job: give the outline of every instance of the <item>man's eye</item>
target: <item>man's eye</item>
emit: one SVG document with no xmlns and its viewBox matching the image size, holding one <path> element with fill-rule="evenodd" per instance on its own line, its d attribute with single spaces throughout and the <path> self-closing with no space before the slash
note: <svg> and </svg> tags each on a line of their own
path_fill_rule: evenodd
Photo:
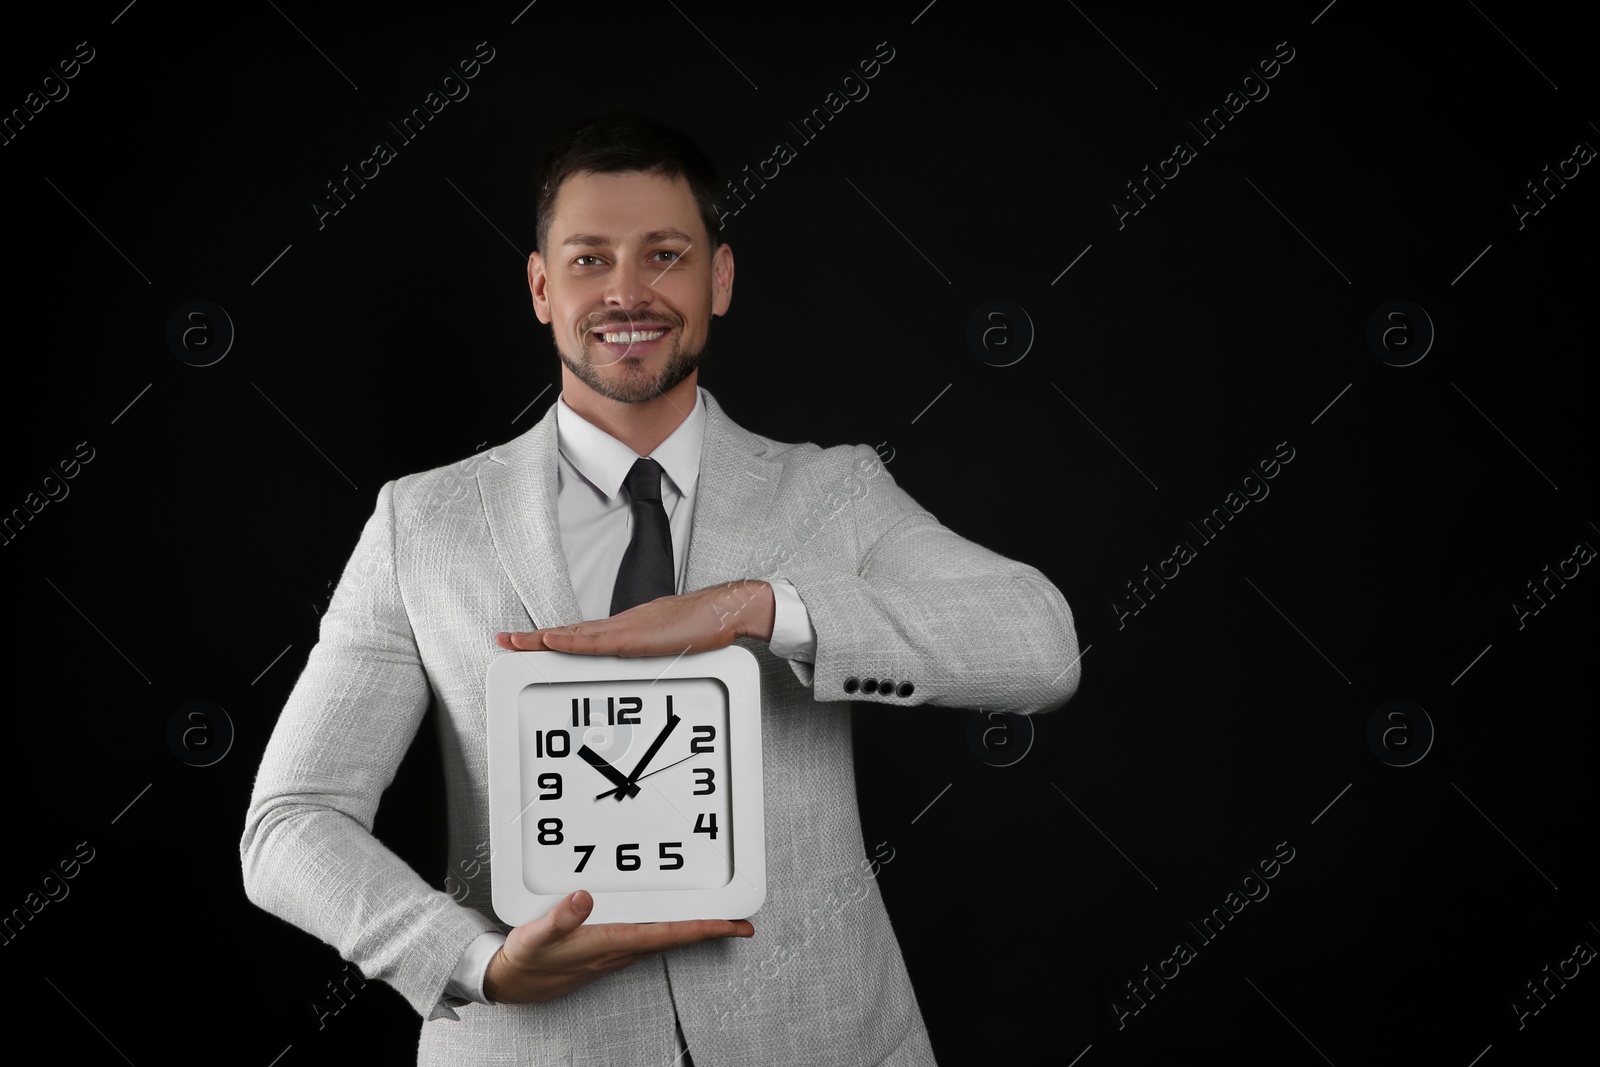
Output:
<svg viewBox="0 0 1600 1067">
<path fill-rule="evenodd" d="M 674 250 L 661 250 L 654 254 L 658 257 L 666 256 L 671 258 L 662 261 L 668 263 L 675 262 L 680 259 L 682 254 Z"/>
<path fill-rule="evenodd" d="M 598 261 L 599 257 L 591 254 L 586 254 L 575 258 L 574 264 L 580 266 L 588 266 L 593 264 L 584 263 L 583 260 L 594 260 Z"/>
</svg>

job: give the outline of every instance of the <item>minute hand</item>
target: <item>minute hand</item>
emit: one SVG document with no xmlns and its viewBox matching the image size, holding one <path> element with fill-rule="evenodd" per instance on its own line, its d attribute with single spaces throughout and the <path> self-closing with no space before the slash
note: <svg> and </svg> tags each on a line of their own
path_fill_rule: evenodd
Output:
<svg viewBox="0 0 1600 1067">
<path fill-rule="evenodd" d="M 664 729 L 654 740 L 628 778 L 628 783 L 631 787 L 642 775 L 645 769 L 664 743 L 680 720 L 670 709 L 670 700 L 667 720 Z M 619 802 L 627 793 L 619 789 L 616 797 Z"/>
</svg>

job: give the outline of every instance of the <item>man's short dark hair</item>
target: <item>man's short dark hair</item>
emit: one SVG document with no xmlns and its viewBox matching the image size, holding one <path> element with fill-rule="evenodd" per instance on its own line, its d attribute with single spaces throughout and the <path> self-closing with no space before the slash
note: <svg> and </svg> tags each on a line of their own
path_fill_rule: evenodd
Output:
<svg viewBox="0 0 1600 1067">
<path fill-rule="evenodd" d="M 545 254 L 557 193 L 565 180 L 575 174 L 640 172 L 685 179 L 697 204 L 714 250 L 721 242 L 717 213 L 718 179 L 712 162 L 688 136 L 648 116 L 636 113 L 611 113 L 582 119 L 566 129 L 549 149 L 541 165 L 537 183 L 536 219 L 539 254 Z"/>
</svg>

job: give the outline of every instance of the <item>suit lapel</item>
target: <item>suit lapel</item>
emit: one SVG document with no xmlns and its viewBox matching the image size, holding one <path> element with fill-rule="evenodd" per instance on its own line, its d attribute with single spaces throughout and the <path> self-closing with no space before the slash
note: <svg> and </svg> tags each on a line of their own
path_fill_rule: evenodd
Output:
<svg viewBox="0 0 1600 1067">
<path fill-rule="evenodd" d="M 769 457 L 770 443 L 738 426 L 727 417 L 708 391 L 701 390 L 707 413 L 685 584 L 688 592 L 722 581 L 760 577 L 751 570 L 777 548 L 769 525 L 783 464 Z"/>
<path fill-rule="evenodd" d="M 483 509 L 500 562 L 528 613 L 535 629 L 582 621 L 560 537 L 557 503 L 558 446 L 554 403 L 539 423 L 517 438 L 492 450 L 478 472 Z M 733 423 L 707 391 L 701 390 L 707 413 L 686 573 L 686 592 L 737 578 L 758 577 L 751 570 L 777 548 L 768 525 L 783 465 L 770 457 L 770 443 Z"/>
<path fill-rule="evenodd" d="M 557 510 L 557 477 L 558 449 L 555 404 L 551 405 L 540 422 L 522 435 L 494 449 L 478 473 L 483 508 L 500 562 L 527 610 L 534 628 L 571 624 L 582 620 L 562 547 Z"/>
</svg>

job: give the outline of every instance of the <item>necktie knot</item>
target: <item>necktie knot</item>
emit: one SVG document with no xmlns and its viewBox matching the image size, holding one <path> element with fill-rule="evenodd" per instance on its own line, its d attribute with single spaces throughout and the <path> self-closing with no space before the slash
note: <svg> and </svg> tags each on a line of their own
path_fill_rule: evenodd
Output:
<svg viewBox="0 0 1600 1067">
<path fill-rule="evenodd" d="M 648 458 L 640 458 L 635 463 L 625 479 L 625 484 L 632 500 L 636 502 L 661 500 L 661 478 L 663 470 L 657 462 Z"/>
</svg>

